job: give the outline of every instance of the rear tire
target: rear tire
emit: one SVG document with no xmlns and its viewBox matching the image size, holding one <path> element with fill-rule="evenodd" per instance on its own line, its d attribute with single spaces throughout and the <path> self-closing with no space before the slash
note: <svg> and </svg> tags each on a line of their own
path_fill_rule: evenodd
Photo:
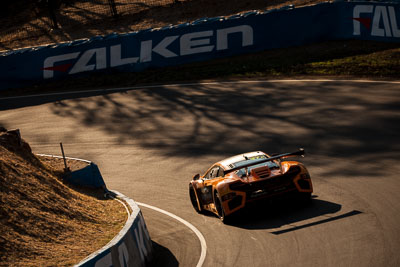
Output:
<svg viewBox="0 0 400 267">
<path fill-rule="evenodd" d="M 219 219 L 225 224 L 229 223 L 228 222 L 228 219 L 226 215 L 225 214 L 224 210 L 222 206 L 222 203 L 220 199 L 219 194 L 217 191 L 215 191 L 214 196 L 214 204 L 216 208 L 218 215 Z"/>
<path fill-rule="evenodd" d="M 197 199 L 194 189 L 192 184 L 189 184 L 189 194 L 191 202 L 193 207 L 196 211 L 197 213 L 201 213 L 201 211 L 198 206 Z"/>
</svg>

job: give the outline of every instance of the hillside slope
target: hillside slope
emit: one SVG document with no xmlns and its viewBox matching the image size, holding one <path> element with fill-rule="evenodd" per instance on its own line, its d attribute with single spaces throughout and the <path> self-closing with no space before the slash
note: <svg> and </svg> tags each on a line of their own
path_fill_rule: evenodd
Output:
<svg viewBox="0 0 400 267">
<path fill-rule="evenodd" d="M 249 1 L 235 0 L 221 0 L 217 1 L 211 0 L 167 0 L 159 1 L 149 0 L 133 1 L 115 0 L 119 14 L 118 18 L 111 17 L 110 8 L 107 1 L 59 1 L 62 5 L 56 11 L 57 20 L 59 25 L 57 30 L 52 29 L 47 6 L 35 4 L 34 2 L 25 0 L 24 4 L 16 5 L 0 18 L 0 50 L 10 50 L 24 47 L 63 42 L 84 38 L 88 38 L 98 35 L 106 35 L 114 32 L 122 33 L 185 23 L 201 18 L 207 17 L 228 16 L 253 10 L 263 11 L 290 5 L 298 7 L 325 2 L 327 0 L 253 0 Z"/>
<path fill-rule="evenodd" d="M 75 264 L 110 241 L 121 229 L 127 217 L 124 207 L 115 201 L 102 199 L 101 192 L 85 190 L 91 195 L 80 193 L 63 184 L 60 178 L 62 172 L 53 168 L 50 160 L 42 161 L 32 153 L 28 144 L 13 131 L 6 132 L 3 127 L 0 131 L 0 265 L 31 266 L 69 265 Z"/>
</svg>

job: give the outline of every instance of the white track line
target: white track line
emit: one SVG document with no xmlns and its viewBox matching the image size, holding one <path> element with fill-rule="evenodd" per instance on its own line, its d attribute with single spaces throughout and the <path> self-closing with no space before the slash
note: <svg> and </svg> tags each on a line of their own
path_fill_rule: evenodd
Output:
<svg viewBox="0 0 400 267">
<path fill-rule="evenodd" d="M 73 91 L 53 93 L 31 95 L 23 96 L 5 97 L 0 99 L 1 100 L 21 99 L 24 98 L 36 97 L 53 96 L 71 94 L 80 94 L 89 93 L 104 92 L 104 93 L 116 91 L 125 91 L 141 89 L 147 89 L 165 87 L 175 87 L 203 85 L 231 84 L 238 84 L 245 83 L 243 84 L 262 83 L 278 83 L 301 82 L 342 82 L 365 83 L 377 83 L 396 84 L 400 84 L 400 81 L 390 81 L 368 80 L 359 80 L 321 79 L 288 79 L 286 80 L 260 80 L 238 81 L 214 82 L 185 83 L 167 84 L 153 85 L 149 85 L 129 87 L 125 87 L 101 89 L 86 90 L 78 91 Z"/>
<path fill-rule="evenodd" d="M 197 236 L 200 241 L 201 247 L 201 253 L 200 258 L 196 266 L 197 267 L 201 267 L 203 264 L 206 257 L 206 253 L 207 247 L 206 242 L 204 237 L 199 230 L 190 223 L 183 219 L 169 212 L 153 206 L 135 201 L 137 205 L 145 207 L 151 209 L 169 216 L 177 220 L 185 225 L 193 231 Z"/>
</svg>

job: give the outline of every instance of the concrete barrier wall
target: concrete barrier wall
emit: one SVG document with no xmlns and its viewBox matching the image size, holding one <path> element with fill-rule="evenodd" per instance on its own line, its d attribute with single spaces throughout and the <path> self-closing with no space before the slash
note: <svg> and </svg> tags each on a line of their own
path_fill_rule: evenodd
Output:
<svg viewBox="0 0 400 267">
<path fill-rule="evenodd" d="M 134 201 L 115 191 L 111 191 L 119 198 L 125 201 L 131 207 L 132 211 L 124 227 L 116 237 L 108 244 L 100 250 L 91 255 L 75 266 L 84 267 L 108 267 L 113 266 L 117 267 L 132 266 L 137 267 L 146 266 L 150 261 L 153 255 L 153 250 L 151 240 L 142 214 L 139 208 Z"/>
<path fill-rule="evenodd" d="M 84 186 L 95 188 L 102 188 L 106 189 L 106 186 L 100 171 L 97 165 L 90 161 L 76 158 L 66 157 L 66 159 L 75 160 L 87 163 L 87 166 L 81 169 L 73 171 L 65 175 L 63 178 L 70 183 L 75 185 Z M 40 156 L 59 158 L 64 158 L 60 156 L 49 155 L 43 154 L 37 154 Z"/>
<path fill-rule="evenodd" d="M 75 171 L 72 172 L 64 178 L 68 181 L 73 184 L 98 188 L 104 188 L 106 187 L 102 176 L 98 167 L 95 163 L 91 162 L 90 161 L 89 165 L 82 169 Z"/>
<path fill-rule="evenodd" d="M 62 79 L 79 76 L 93 72 L 133 72 L 142 71 L 148 68 L 163 67 L 213 59 L 277 48 L 302 45 L 328 40 L 349 39 L 372 40 L 388 42 L 400 42 L 400 3 L 360 2 L 329 2 L 300 8 L 287 7 L 262 13 L 254 12 L 223 18 L 213 18 L 201 19 L 191 23 L 157 29 L 152 29 L 124 34 L 116 34 L 54 45 L 17 50 L 0 54 L 0 90 L 28 85 L 42 81 Z"/>
</svg>

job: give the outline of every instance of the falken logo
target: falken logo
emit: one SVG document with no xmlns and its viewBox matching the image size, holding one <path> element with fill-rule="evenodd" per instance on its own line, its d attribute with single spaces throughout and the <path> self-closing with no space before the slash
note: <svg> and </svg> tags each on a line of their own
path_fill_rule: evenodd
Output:
<svg viewBox="0 0 400 267">
<path fill-rule="evenodd" d="M 137 53 L 136 57 L 122 57 L 121 52 L 121 44 L 114 45 L 106 47 L 95 48 L 80 52 L 69 53 L 55 56 L 47 57 L 44 61 L 42 70 L 44 79 L 54 78 L 54 71 L 63 72 L 68 72 L 68 74 L 74 74 L 89 71 L 105 69 L 108 67 L 114 67 L 131 64 L 140 63 L 151 62 L 153 53 L 157 54 L 165 58 L 171 58 L 209 52 L 215 50 L 219 51 L 228 49 L 229 41 L 229 37 L 233 34 L 241 34 L 242 47 L 253 45 L 253 30 L 251 26 L 247 25 L 243 25 L 223 29 L 203 31 L 165 37 L 159 42 L 154 45 L 152 40 L 141 41 Z M 173 51 L 168 48 L 174 42 L 179 42 L 179 51 Z M 211 43 L 211 37 L 215 36 L 215 44 Z M 124 48 L 129 51 L 129 46 Z"/>
<path fill-rule="evenodd" d="M 361 35 L 361 25 L 366 28 L 370 32 L 371 36 L 384 37 L 400 37 L 400 30 L 398 27 L 395 10 L 393 6 L 356 5 L 353 10 L 353 35 Z"/>
</svg>

